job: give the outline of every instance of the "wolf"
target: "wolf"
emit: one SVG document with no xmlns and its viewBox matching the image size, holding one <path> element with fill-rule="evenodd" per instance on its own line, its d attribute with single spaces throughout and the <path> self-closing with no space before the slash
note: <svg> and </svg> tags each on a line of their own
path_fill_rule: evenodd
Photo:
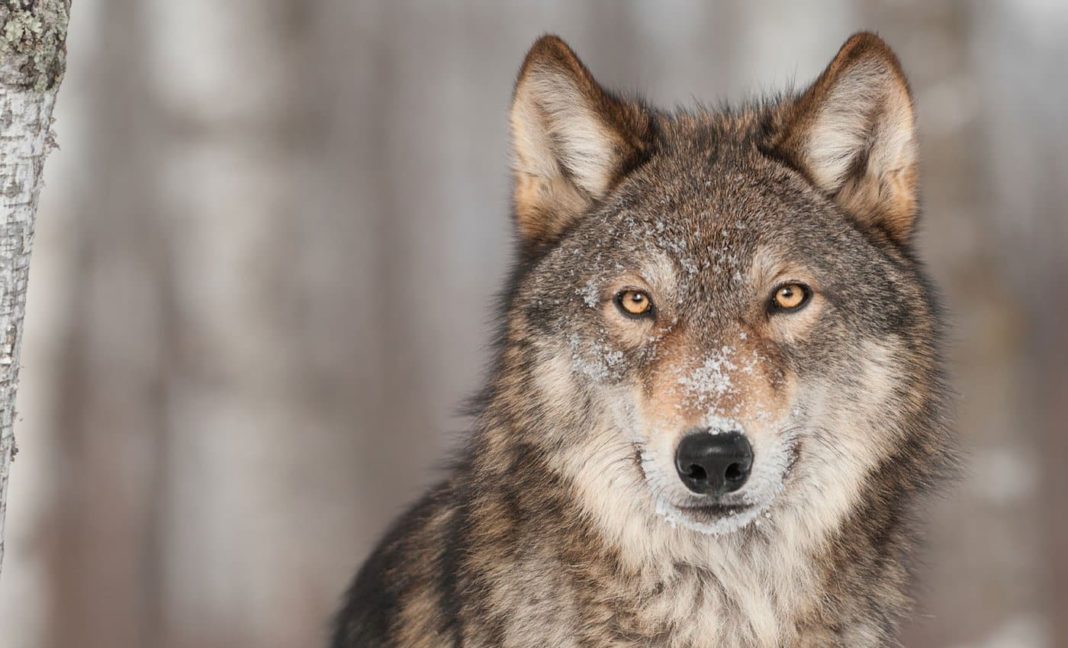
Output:
<svg viewBox="0 0 1068 648">
<path fill-rule="evenodd" d="M 394 525 L 359 571 L 335 620 L 333 647 L 894 646 L 896 629 L 910 608 L 911 555 L 918 541 L 917 511 L 955 464 L 937 301 L 914 245 L 918 208 L 916 123 L 911 92 L 895 53 L 874 33 L 858 33 L 847 40 L 825 70 L 806 88 L 728 108 L 665 111 L 604 89 L 561 38 L 544 35 L 530 50 L 517 77 L 510 114 L 517 262 L 502 297 L 500 333 L 487 383 L 473 407 L 473 430 L 444 479 Z"/>
</svg>

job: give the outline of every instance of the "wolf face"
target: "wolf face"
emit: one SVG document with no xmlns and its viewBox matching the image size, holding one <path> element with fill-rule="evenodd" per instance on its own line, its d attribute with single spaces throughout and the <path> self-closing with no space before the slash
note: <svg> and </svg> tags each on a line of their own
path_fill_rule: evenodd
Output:
<svg viewBox="0 0 1068 648">
<path fill-rule="evenodd" d="M 911 244 L 917 212 L 915 134 L 910 93 L 895 56 L 877 36 L 860 33 L 849 40 L 809 89 L 733 110 L 666 113 L 604 91 L 563 41 L 551 36 L 537 41 L 520 70 L 511 113 L 518 262 L 504 298 L 496 361 L 475 411 L 474 431 L 449 476 L 397 523 L 359 573 L 338 620 L 335 646 L 891 646 L 896 623 L 908 605 L 906 557 L 913 543 L 915 502 L 952 463 L 952 445 L 945 426 L 937 309 Z"/>
<path fill-rule="evenodd" d="M 866 475 L 903 443 L 902 413 L 917 404 L 910 394 L 929 378 L 934 349 L 914 341 L 932 339 L 934 314 L 907 248 L 916 212 L 914 127 L 909 91 L 895 57 L 877 38 L 865 35 L 850 40 L 814 86 L 794 102 L 762 105 L 742 112 L 665 115 L 603 91 L 565 44 L 550 37 L 536 43 L 520 73 L 512 115 L 515 150 L 515 211 L 530 263 L 517 285 L 508 336 L 523 346 L 534 398 L 551 422 L 537 442 L 552 450 L 587 495 L 588 511 L 618 533 L 624 519 L 650 507 L 665 523 L 712 535 L 735 531 L 782 511 L 814 535 L 846 514 Z"/>
</svg>

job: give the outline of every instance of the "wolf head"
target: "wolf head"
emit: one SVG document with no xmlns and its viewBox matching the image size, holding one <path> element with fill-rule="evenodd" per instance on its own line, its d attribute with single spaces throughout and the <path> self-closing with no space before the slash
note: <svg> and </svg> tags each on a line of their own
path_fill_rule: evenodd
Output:
<svg viewBox="0 0 1068 648">
<path fill-rule="evenodd" d="M 911 245 L 917 214 L 915 123 L 910 91 L 895 54 L 874 34 L 858 34 L 848 40 L 828 67 L 807 90 L 735 110 L 666 113 L 603 90 L 564 41 L 548 35 L 533 45 L 518 76 L 511 113 L 514 166 L 514 211 L 521 258 L 506 305 L 507 318 L 492 410 L 523 438 L 500 441 L 531 447 L 568 478 L 589 516 L 620 541 L 647 542 L 652 528 L 699 538 L 761 527 L 817 539 L 874 498 L 911 492 L 925 484 L 938 459 L 939 373 L 936 311 Z"/>
</svg>

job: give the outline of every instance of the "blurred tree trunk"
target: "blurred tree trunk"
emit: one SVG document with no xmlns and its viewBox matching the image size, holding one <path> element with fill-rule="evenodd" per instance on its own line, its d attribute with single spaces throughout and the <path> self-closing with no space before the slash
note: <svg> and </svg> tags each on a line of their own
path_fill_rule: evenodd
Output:
<svg viewBox="0 0 1068 648">
<path fill-rule="evenodd" d="M 0 0 L 0 380 L 0 565 L 3 557 L 3 536 L 8 477 L 11 463 L 16 451 L 13 426 L 28 272 L 34 225 L 45 157 L 55 145 L 51 128 L 53 107 L 65 67 L 65 44 L 70 0 Z"/>
</svg>

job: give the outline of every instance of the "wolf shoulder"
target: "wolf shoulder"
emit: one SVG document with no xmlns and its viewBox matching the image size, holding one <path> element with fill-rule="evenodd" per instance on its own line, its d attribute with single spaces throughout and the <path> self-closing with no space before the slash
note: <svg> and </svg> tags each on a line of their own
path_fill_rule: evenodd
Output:
<svg viewBox="0 0 1068 648">
<path fill-rule="evenodd" d="M 444 632 L 451 626 L 443 600 L 449 587 L 448 553 L 450 526 L 458 507 L 448 484 L 441 484 L 421 499 L 396 521 L 361 567 L 345 596 L 343 606 L 335 618 L 331 648 L 390 648 L 394 646 L 423 645 L 398 637 L 397 633 L 421 635 L 427 646 L 449 644 Z M 413 615 L 412 610 L 419 610 L 421 614 Z"/>
</svg>

